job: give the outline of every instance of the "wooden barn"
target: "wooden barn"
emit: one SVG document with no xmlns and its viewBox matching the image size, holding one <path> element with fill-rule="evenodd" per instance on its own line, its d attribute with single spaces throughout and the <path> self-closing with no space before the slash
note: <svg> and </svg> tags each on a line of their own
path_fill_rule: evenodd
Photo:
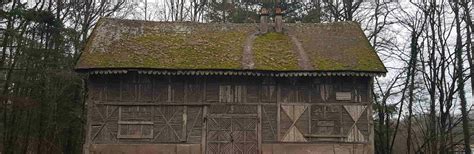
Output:
<svg viewBox="0 0 474 154">
<path fill-rule="evenodd" d="M 372 114 L 372 84 L 374 76 L 384 75 L 387 71 L 358 24 L 353 22 L 323 23 L 319 24 L 293 23 L 282 23 L 279 13 L 270 22 L 266 14 L 262 14 L 260 24 L 164 22 L 111 19 L 100 19 L 76 67 L 76 71 L 87 75 L 86 83 L 88 92 L 87 101 L 87 116 L 85 153 L 146 153 L 209 154 L 234 153 L 239 154 L 266 153 L 373 153 L 374 138 Z"/>
</svg>

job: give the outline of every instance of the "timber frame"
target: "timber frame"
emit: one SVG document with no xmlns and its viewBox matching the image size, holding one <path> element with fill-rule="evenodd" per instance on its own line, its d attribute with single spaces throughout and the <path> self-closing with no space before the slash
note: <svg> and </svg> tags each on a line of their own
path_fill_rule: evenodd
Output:
<svg viewBox="0 0 474 154">
<path fill-rule="evenodd" d="M 299 153 L 303 150 L 317 152 L 331 151 L 336 152 L 373 153 L 372 92 L 372 76 L 272 76 L 226 75 L 146 73 L 138 71 L 123 71 L 118 73 L 91 73 L 87 82 L 88 92 L 87 106 L 88 110 L 86 127 L 87 133 L 85 147 L 85 152 L 129 152 L 140 148 L 142 153 L 159 151 L 174 153 L 230 153 L 273 153 L 284 152 Z"/>
<path fill-rule="evenodd" d="M 105 18 L 98 21 L 74 69 L 78 72 L 87 75 L 86 81 L 88 90 L 85 153 L 146 153 L 209 154 L 234 153 L 239 154 L 272 153 L 373 153 L 372 86 L 373 77 L 386 75 L 387 70 L 365 35 L 359 24 L 354 22 L 312 23 L 283 24 L 282 10 L 275 9 L 275 24 L 269 24 L 267 11 L 262 11 L 259 29 L 252 23 L 214 23 L 160 22 L 114 19 Z"/>
</svg>

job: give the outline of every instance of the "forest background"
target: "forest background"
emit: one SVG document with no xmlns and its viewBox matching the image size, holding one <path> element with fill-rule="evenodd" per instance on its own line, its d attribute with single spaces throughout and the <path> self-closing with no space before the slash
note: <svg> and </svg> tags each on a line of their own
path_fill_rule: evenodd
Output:
<svg viewBox="0 0 474 154">
<path fill-rule="evenodd" d="M 323 23 L 343 21 L 354 21 L 359 23 L 377 53 L 385 64 L 389 72 L 386 76 L 375 78 L 374 91 L 375 153 L 433 153 L 470 152 L 474 131 L 473 122 L 474 112 L 469 113 L 473 108 L 474 45 L 472 41 L 474 25 L 472 17 L 474 8 L 471 1 L 462 0 L 305 0 L 281 2 L 277 0 L 269 0 L 265 3 L 248 0 L 237 1 L 233 0 L 142 0 L 138 1 L 108 0 L 1 0 L 0 9 L 0 153 L 81 153 L 84 139 L 86 84 L 83 80 L 86 76 L 74 72 L 73 69 L 92 30 L 100 18 L 119 18 L 156 21 L 189 22 L 211 22 L 258 23 L 258 12 L 262 6 L 270 8 L 278 4 L 286 9 L 284 20 L 288 23 Z"/>
</svg>

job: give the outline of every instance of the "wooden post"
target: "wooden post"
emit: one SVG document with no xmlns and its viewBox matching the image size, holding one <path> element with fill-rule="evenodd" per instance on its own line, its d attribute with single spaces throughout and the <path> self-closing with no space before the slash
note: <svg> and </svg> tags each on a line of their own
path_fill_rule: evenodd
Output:
<svg viewBox="0 0 474 154">
<path fill-rule="evenodd" d="M 182 140 L 180 141 L 185 142 L 187 141 L 187 113 L 188 111 L 187 106 L 184 106 L 183 109 L 183 123 L 182 136 Z M 188 84 L 187 80 L 184 81 L 183 90 L 184 94 L 183 95 L 183 102 L 180 103 L 183 103 L 188 102 L 187 99 L 188 88 L 189 84 Z"/>
<path fill-rule="evenodd" d="M 261 154 L 262 152 L 262 114 L 261 116 L 262 110 L 262 106 L 260 103 L 257 107 L 258 117 L 257 127 L 257 131 L 258 147 L 258 153 Z"/>
<path fill-rule="evenodd" d="M 203 110 L 202 123 L 203 121 L 202 126 L 201 143 L 201 154 L 205 154 L 206 153 L 207 139 L 207 115 L 208 117 L 207 112 L 207 106 L 203 106 Z"/>
<path fill-rule="evenodd" d="M 182 142 L 186 142 L 187 140 L 187 113 L 188 109 L 187 111 L 187 106 L 184 106 L 183 109 L 183 116 L 182 114 L 183 121 L 182 136 L 181 140 Z"/>
<path fill-rule="evenodd" d="M 277 88 L 277 141 L 279 142 L 281 140 L 280 135 L 280 116 L 281 116 L 280 114 L 281 110 L 280 112 L 281 108 L 280 95 L 281 90 L 280 89 L 280 84 L 278 83 L 276 84 Z"/>
<path fill-rule="evenodd" d="M 373 78 L 375 77 L 371 77 L 370 79 L 369 77 L 368 87 L 367 87 L 369 95 L 368 93 L 367 97 L 368 95 L 367 115 L 368 121 L 369 137 L 368 141 L 370 145 L 369 146 L 368 153 L 373 153 L 375 152 L 374 141 L 374 124 L 372 114 L 372 104 L 371 106 L 373 99 L 372 91 L 373 85 Z"/>
</svg>

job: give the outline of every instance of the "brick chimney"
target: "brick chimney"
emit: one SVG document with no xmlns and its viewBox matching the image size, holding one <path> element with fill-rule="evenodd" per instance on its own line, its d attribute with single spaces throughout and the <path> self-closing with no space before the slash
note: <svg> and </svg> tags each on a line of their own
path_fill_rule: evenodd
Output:
<svg viewBox="0 0 474 154">
<path fill-rule="evenodd" d="M 262 7 L 260 11 L 260 33 L 267 33 L 268 31 L 268 10 L 266 8 Z"/>
<path fill-rule="evenodd" d="M 275 31 L 281 33 L 283 29 L 283 20 L 282 15 L 283 17 L 282 9 L 280 7 L 276 7 L 275 10 Z"/>
</svg>

